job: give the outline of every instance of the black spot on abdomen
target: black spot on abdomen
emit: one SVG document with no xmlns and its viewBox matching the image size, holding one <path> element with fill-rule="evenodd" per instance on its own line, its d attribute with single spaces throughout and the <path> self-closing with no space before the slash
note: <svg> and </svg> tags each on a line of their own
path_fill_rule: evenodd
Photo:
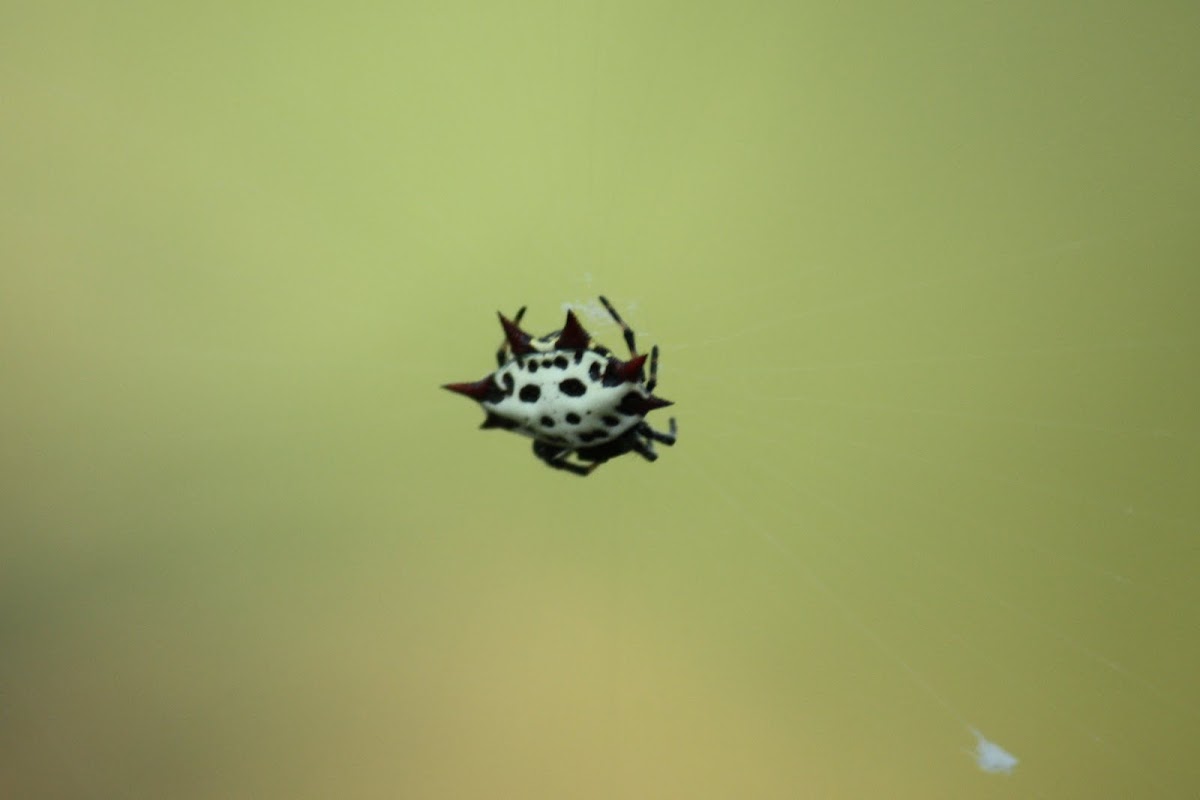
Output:
<svg viewBox="0 0 1200 800">
<path fill-rule="evenodd" d="M 570 424 L 579 424 L 581 421 L 581 417 L 577 414 L 573 412 L 568 412 L 565 417 L 566 421 Z"/>
<path fill-rule="evenodd" d="M 589 443 L 604 438 L 609 434 L 602 430 L 591 430 L 579 434 L 579 438 L 582 442 Z"/>
<path fill-rule="evenodd" d="M 531 403 L 536 402 L 540 396 L 540 390 L 538 386 L 531 384 L 522 387 L 519 393 L 519 397 L 521 401 Z"/>
<path fill-rule="evenodd" d="M 554 421 L 551 417 L 547 416 L 542 416 L 539 421 L 542 426 L 546 428 L 550 428 L 554 427 Z"/>
<path fill-rule="evenodd" d="M 577 397 L 584 395 L 586 391 L 586 385 L 581 381 L 575 378 L 569 378 L 560 382 L 559 387 L 562 392 L 568 396 Z"/>
<path fill-rule="evenodd" d="M 601 419 L 604 424 L 610 427 L 615 427 L 619 425 L 620 421 L 617 417 L 610 415 L 604 415 Z"/>
</svg>

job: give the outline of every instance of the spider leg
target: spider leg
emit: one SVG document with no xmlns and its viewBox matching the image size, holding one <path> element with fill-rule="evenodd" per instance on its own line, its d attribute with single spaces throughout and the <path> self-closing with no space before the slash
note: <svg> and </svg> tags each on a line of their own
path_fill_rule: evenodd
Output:
<svg viewBox="0 0 1200 800">
<path fill-rule="evenodd" d="M 496 354 L 497 365 L 502 367 L 508 361 L 509 346 L 507 340 L 504 340 Z M 526 306 L 522 306 L 513 318 L 515 324 L 519 324 L 526 310 Z"/>
<path fill-rule="evenodd" d="M 657 460 L 658 456 L 650 442 L 642 439 L 635 435 L 629 439 L 632 451 L 636 452 L 648 461 L 652 462 Z"/>
<path fill-rule="evenodd" d="M 650 363 L 649 379 L 646 384 L 646 392 L 652 394 L 657 384 L 657 375 L 659 350 L 657 345 L 652 347 Z"/>
<path fill-rule="evenodd" d="M 622 319 L 610 303 L 604 296 L 600 296 L 599 299 L 617 324 L 621 327 L 624 338 L 632 356 L 637 356 L 634 332 Z"/>
<path fill-rule="evenodd" d="M 582 477 L 587 477 L 600 464 L 592 464 L 586 467 L 567 460 L 572 451 L 568 449 L 562 449 L 535 441 L 533 445 L 533 453 L 546 465 L 554 469 L 566 471 Z"/>
<path fill-rule="evenodd" d="M 588 477 L 599 464 L 593 464 L 586 467 L 564 460 L 559 461 L 551 461 L 546 463 L 555 469 L 566 471 L 578 476 L 583 477 Z"/>
<path fill-rule="evenodd" d="M 670 446 L 674 445 L 677 440 L 677 427 L 675 418 L 672 417 L 669 422 L 669 433 L 664 433 L 651 428 L 648 423 L 643 422 L 638 427 L 638 432 L 650 439 L 663 444 Z"/>
</svg>

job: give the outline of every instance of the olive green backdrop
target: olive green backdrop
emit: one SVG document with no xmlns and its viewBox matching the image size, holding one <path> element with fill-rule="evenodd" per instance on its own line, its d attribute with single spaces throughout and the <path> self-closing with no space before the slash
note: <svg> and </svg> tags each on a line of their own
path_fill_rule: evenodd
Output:
<svg viewBox="0 0 1200 800">
<path fill-rule="evenodd" d="M 891 4 L 780 3 L 48 3 L 8 3 L 0 20 L 0 795 L 15 798 L 1012 798 L 1193 797 L 1199 782 L 1200 688 L 1198 290 L 1200 171 L 1199 13 L 1186 3 Z M 605 342 L 620 335 L 594 308 L 603 292 L 662 355 L 660 394 L 675 401 L 681 441 L 653 464 L 625 457 L 583 480 L 543 468 L 515 435 L 475 430 L 483 414 L 438 384 L 484 376 L 500 339 L 495 314 L 527 304 L 530 330 L 556 329 L 568 303 Z"/>
</svg>

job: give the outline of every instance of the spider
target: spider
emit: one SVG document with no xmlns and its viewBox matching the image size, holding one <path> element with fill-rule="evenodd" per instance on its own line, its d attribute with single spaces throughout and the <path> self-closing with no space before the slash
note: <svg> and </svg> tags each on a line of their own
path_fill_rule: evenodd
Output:
<svg viewBox="0 0 1200 800">
<path fill-rule="evenodd" d="M 526 310 L 523 306 L 511 320 L 499 315 L 505 338 L 496 354 L 497 369 L 479 381 L 447 384 L 442 387 L 478 401 L 487 415 L 480 428 L 509 430 L 533 438 L 533 454 L 548 466 L 580 476 L 589 476 L 599 465 L 633 451 L 649 462 L 657 459 L 654 443 L 674 445 L 678 434 L 675 418 L 669 419 L 669 432 L 654 430 L 644 418 L 650 411 L 673 404 L 652 394 L 657 384 L 658 346 L 651 348 L 648 381 L 643 371 L 647 356 L 637 354 L 634 333 L 603 295 L 599 300 L 622 331 L 631 358 L 624 362 L 590 336 L 571 310 L 567 312 L 563 328 L 535 339 L 518 326 Z"/>
</svg>

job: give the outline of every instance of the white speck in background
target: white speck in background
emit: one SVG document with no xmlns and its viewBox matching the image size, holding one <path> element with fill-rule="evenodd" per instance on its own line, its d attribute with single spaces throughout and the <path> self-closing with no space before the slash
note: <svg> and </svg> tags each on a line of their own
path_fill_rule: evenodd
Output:
<svg viewBox="0 0 1200 800">
<path fill-rule="evenodd" d="M 995 743 L 988 740 L 976 729 L 972 728 L 971 731 L 977 739 L 976 749 L 972 754 L 980 768 L 984 772 L 1010 774 L 1020 760 Z"/>
</svg>

